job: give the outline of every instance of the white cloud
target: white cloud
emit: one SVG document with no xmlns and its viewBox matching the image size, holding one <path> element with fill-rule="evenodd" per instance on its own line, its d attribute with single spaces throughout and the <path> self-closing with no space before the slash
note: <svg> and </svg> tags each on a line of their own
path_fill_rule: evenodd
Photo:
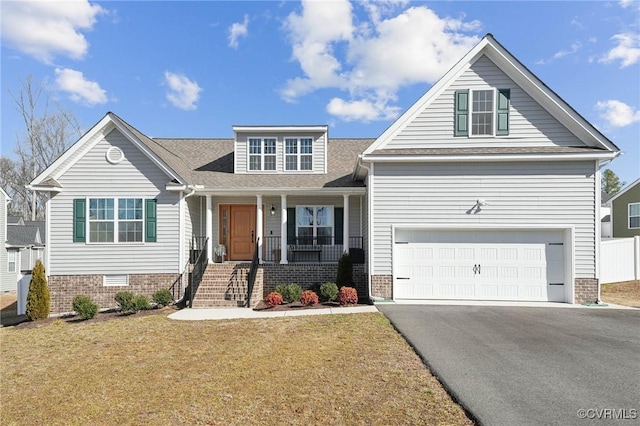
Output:
<svg viewBox="0 0 640 426">
<path fill-rule="evenodd" d="M 570 55 L 577 53 L 578 51 L 582 46 L 580 42 L 575 42 L 571 44 L 571 48 L 569 49 L 564 49 L 557 52 L 553 55 L 554 60 L 555 59 L 559 59 L 564 57 Z"/>
<path fill-rule="evenodd" d="M 477 21 L 466 22 L 463 18 L 457 19 L 446 17 L 442 18 L 426 6 L 411 7 L 397 14 L 397 9 L 406 4 L 405 0 L 378 2 L 361 1 L 358 5 L 354 5 L 345 0 L 326 2 L 303 1 L 301 13 L 294 12 L 289 15 L 285 24 L 292 46 L 292 59 L 300 64 L 303 75 L 288 80 L 280 93 L 284 100 L 291 101 L 319 89 L 330 88 L 343 90 L 349 93 L 350 100 L 334 97 L 327 106 L 327 112 L 344 120 L 368 121 L 395 118 L 401 109 L 394 106 L 399 88 L 416 83 L 433 83 L 440 77 L 475 44 L 479 41 L 479 37 L 466 33 L 479 31 L 482 25 Z M 357 6 L 362 7 L 368 16 L 368 20 L 361 18 L 355 26 L 353 9 Z"/>
<path fill-rule="evenodd" d="M 610 126 L 617 127 L 622 127 L 630 125 L 636 122 L 640 122 L 640 110 L 636 109 L 629 105 L 617 100 L 609 100 L 605 101 L 598 101 L 595 108 L 602 111 L 601 118 L 605 119 Z"/>
<path fill-rule="evenodd" d="M 617 60 L 621 61 L 620 67 L 623 68 L 634 64 L 640 61 L 640 34 L 629 32 L 625 33 L 617 34 L 610 38 L 618 44 L 604 56 L 598 60 L 603 63 L 609 63 Z"/>
<path fill-rule="evenodd" d="M 40 61 L 49 64 L 59 55 L 78 60 L 86 56 L 89 44 L 82 33 L 91 30 L 96 21 L 97 16 L 107 12 L 97 4 L 91 4 L 85 0 L 78 0 L 61 2 L 55 1 L 23 1 L 2 2 L 2 16 L 1 20 L 2 34 L 2 43 L 31 56 Z"/>
<path fill-rule="evenodd" d="M 203 89 L 194 81 L 192 81 L 183 75 L 167 71 L 164 73 L 165 83 L 169 88 L 169 90 L 166 94 L 167 99 L 177 108 L 185 110 L 194 110 L 197 108 L 196 104 Z"/>
<path fill-rule="evenodd" d="M 247 37 L 248 32 L 249 17 L 245 13 L 243 23 L 234 23 L 230 26 L 229 31 L 229 47 L 236 49 L 238 48 L 238 39 L 241 37 Z"/>
<path fill-rule="evenodd" d="M 619 4 L 622 8 L 626 8 L 634 4 L 634 0 L 620 0 L 619 3 Z"/>
<path fill-rule="evenodd" d="M 84 76 L 82 72 L 66 68 L 55 68 L 56 79 L 56 83 L 59 89 L 68 93 L 70 98 L 75 102 L 85 103 L 91 106 L 99 104 L 103 104 L 108 101 L 106 91 L 101 88 L 97 82 L 88 80 Z"/>
</svg>

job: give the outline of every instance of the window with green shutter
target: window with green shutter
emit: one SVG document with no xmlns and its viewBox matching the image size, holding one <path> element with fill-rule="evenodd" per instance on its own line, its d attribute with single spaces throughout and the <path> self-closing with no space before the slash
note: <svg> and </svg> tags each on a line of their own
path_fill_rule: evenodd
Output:
<svg viewBox="0 0 640 426">
<path fill-rule="evenodd" d="M 82 198 L 83 199 L 73 199 L 73 242 L 86 242 L 86 199 Z"/>
<path fill-rule="evenodd" d="M 454 136 L 468 136 L 468 105 L 469 103 L 468 98 L 469 94 L 469 90 L 460 90 L 455 92 L 455 125 Z"/>
<path fill-rule="evenodd" d="M 146 199 L 145 202 L 145 242 L 157 242 L 157 200 L 153 199 Z"/>
<path fill-rule="evenodd" d="M 510 97 L 510 89 L 498 89 L 497 95 L 498 97 L 496 105 L 496 135 L 509 135 L 509 119 Z"/>
<path fill-rule="evenodd" d="M 509 134 L 510 89 L 474 89 L 472 90 L 461 90 L 455 91 L 455 112 L 454 135 L 457 136 L 480 137 L 495 136 L 504 136 Z"/>
</svg>

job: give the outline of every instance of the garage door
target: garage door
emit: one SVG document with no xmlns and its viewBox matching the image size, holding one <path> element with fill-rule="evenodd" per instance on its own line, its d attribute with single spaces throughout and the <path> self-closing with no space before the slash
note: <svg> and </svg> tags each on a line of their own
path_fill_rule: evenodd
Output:
<svg viewBox="0 0 640 426">
<path fill-rule="evenodd" d="M 524 230 L 456 231 L 397 230 L 394 251 L 394 299 L 443 299 L 533 301 L 565 301 L 565 282 L 564 240 L 562 231 Z"/>
</svg>

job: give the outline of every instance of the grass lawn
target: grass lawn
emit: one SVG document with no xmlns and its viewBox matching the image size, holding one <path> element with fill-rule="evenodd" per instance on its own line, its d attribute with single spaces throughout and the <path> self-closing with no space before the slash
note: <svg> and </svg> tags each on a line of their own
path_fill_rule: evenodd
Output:
<svg viewBox="0 0 640 426">
<path fill-rule="evenodd" d="M 640 308 L 640 281 L 627 281 L 622 283 L 604 284 L 601 287 L 601 297 L 604 302 Z"/>
<path fill-rule="evenodd" d="M 1 399 L 0 424 L 220 424 L 224 425 L 275 424 L 374 424 L 387 425 L 430 424 L 465 425 L 472 424 L 382 314 L 352 314 L 246 320 L 184 322 L 170 320 L 161 315 L 72 324 L 57 320 L 40 328 L 0 328 L 0 391 Z"/>
</svg>

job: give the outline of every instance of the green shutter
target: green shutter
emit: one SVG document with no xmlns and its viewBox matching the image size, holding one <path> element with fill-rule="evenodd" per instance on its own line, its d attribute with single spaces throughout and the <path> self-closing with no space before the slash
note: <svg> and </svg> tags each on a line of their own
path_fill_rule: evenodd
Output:
<svg viewBox="0 0 640 426">
<path fill-rule="evenodd" d="M 334 210 L 334 221 L 335 219 L 334 234 L 335 244 L 344 244 L 343 238 L 343 234 L 344 210 L 342 207 L 335 207 Z"/>
<path fill-rule="evenodd" d="M 455 123 L 454 136 L 468 136 L 468 104 L 469 90 L 460 90 L 455 92 Z"/>
<path fill-rule="evenodd" d="M 73 242 L 86 242 L 86 199 L 73 199 Z"/>
<path fill-rule="evenodd" d="M 295 207 L 287 208 L 287 245 L 296 245 L 296 211 Z"/>
<path fill-rule="evenodd" d="M 496 104 L 497 108 L 496 113 L 496 135 L 509 135 L 509 118 L 510 96 L 510 89 L 498 89 L 498 99 Z"/>
<path fill-rule="evenodd" d="M 146 199 L 145 202 L 145 242 L 157 242 L 157 200 L 153 199 Z"/>
</svg>

